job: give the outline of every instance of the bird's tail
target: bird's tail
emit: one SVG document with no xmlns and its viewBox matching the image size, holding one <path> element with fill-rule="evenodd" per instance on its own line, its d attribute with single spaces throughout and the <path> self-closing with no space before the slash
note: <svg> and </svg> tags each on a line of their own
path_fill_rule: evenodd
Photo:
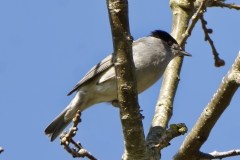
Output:
<svg viewBox="0 0 240 160">
<path fill-rule="evenodd" d="M 58 136 L 68 125 L 71 121 L 71 119 L 67 120 L 64 120 L 64 117 L 67 111 L 67 109 L 65 109 L 51 122 L 45 130 L 45 134 L 48 134 L 46 135 L 51 136 L 51 141 L 54 141 Z"/>
</svg>

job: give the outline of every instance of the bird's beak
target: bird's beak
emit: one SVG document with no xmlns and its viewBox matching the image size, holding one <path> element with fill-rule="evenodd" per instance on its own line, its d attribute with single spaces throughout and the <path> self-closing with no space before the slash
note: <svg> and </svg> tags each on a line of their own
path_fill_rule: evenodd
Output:
<svg viewBox="0 0 240 160">
<path fill-rule="evenodd" d="M 192 55 L 184 51 L 180 51 L 180 56 L 188 56 L 192 57 Z"/>
</svg>

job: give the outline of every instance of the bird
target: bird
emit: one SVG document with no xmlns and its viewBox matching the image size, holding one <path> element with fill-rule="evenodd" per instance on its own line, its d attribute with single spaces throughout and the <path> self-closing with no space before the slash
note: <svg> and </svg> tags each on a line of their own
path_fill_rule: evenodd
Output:
<svg viewBox="0 0 240 160">
<path fill-rule="evenodd" d="M 69 124 L 72 120 L 78 110 L 83 111 L 88 108 L 96 104 L 103 102 L 109 102 L 114 105 L 117 100 L 117 91 L 116 76 L 113 58 L 114 58 L 114 54 L 110 54 L 91 69 L 75 86 L 68 94 L 68 96 L 75 92 L 77 92 L 75 96 L 67 107 L 49 124 L 45 130 L 45 134 L 51 137 L 50 140 L 54 141 L 59 135 Z M 168 33 L 164 31 L 160 30 L 153 30 L 150 35 L 139 39 L 133 42 L 132 47 L 133 55 L 133 59 L 135 67 L 135 73 L 137 85 L 138 95 L 150 87 L 161 78 L 167 66 L 172 59 L 178 56 L 190 56 L 192 55 L 186 52 L 182 49 L 174 38 Z"/>
</svg>

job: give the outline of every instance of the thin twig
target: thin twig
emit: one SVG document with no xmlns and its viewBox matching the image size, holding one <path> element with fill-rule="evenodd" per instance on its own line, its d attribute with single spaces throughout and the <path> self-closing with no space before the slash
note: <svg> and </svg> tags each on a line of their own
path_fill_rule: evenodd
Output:
<svg viewBox="0 0 240 160">
<path fill-rule="evenodd" d="M 205 41 L 208 40 L 211 46 L 213 55 L 214 55 L 215 62 L 215 66 L 218 67 L 224 66 L 225 64 L 224 60 L 220 59 L 217 52 L 212 40 L 211 39 L 209 35 L 210 34 L 213 32 L 211 29 L 207 29 L 206 26 L 206 22 L 203 17 L 203 14 L 206 10 L 206 0 L 203 0 L 197 11 L 192 17 L 192 21 L 191 23 L 184 34 L 183 33 L 182 39 L 179 44 L 181 46 L 185 44 L 188 37 L 190 36 L 193 29 L 198 20 L 199 19 L 200 19 L 202 23 L 202 27 L 204 31 L 205 37 Z M 215 1 L 213 2 L 218 2 L 216 1 Z"/>
<path fill-rule="evenodd" d="M 98 160 L 92 154 L 83 148 L 80 142 L 75 142 L 72 138 L 75 136 L 78 129 L 77 130 L 77 126 L 81 121 L 80 117 L 81 115 L 81 114 L 80 110 L 78 110 L 75 117 L 73 119 L 73 124 L 69 131 L 69 133 L 65 132 L 60 136 L 60 144 L 63 145 L 65 150 L 69 153 L 75 158 L 77 157 L 82 158 L 86 157 L 90 159 L 91 160 Z M 71 142 L 76 148 L 71 148 L 70 146 Z"/>
<path fill-rule="evenodd" d="M 185 44 L 188 37 L 190 36 L 193 29 L 198 20 L 200 15 L 202 15 L 205 11 L 205 7 L 206 9 L 205 5 L 207 1 L 205 0 L 203 0 L 201 4 L 196 13 L 192 16 L 192 20 L 190 25 L 188 27 L 186 31 L 182 36 L 182 38 L 180 42 L 179 43 L 179 44 L 181 47 Z"/>
<path fill-rule="evenodd" d="M 201 156 L 200 160 L 204 160 L 215 159 L 219 159 L 235 156 L 239 156 L 240 154 L 240 150 L 229 150 L 231 151 L 219 152 L 215 151 L 210 153 L 200 153 L 200 158 Z"/>
<path fill-rule="evenodd" d="M 219 54 L 218 54 L 213 42 L 210 37 L 209 34 L 211 34 L 213 32 L 212 29 L 207 29 L 206 26 L 207 22 L 204 20 L 203 15 L 199 15 L 201 16 L 199 17 L 201 21 L 202 26 L 205 36 L 205 41 L 208 41 L 212 49 L 212 52 L 214 56 L 215 64 L 216 67 L 220 67 L 225 65 L 225 64 L 224 60 L 223 60 L 219 58 Z"/>
<path fill-rule="evenodd" d="M 214 1 L 211 6 L 212 7 L 219 7 L 223 8 L 223 7 L 227 8 L 232 9 L 240 10 L 240 5 L 235 5 L 235 3 L 231 3 L 231 4 L 224 3 L 220 1 Z"/>
</svg>

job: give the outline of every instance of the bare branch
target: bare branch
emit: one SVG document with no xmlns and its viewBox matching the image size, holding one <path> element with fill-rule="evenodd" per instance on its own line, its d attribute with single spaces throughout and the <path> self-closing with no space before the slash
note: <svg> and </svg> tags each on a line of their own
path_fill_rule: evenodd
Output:
<svg viewBox="0 0 240 160">
<path fill-rule="evenodd" d="M 210 7 L 219 7 L 223 8 L 223 7 L 227 8 L 232 9 L 240 10 L 240 5 L 235 5 L 235 3 L 228 4 L 220 1 L 213 1 Z"/>
<path fill-rule="evenodd" d="M 195 25 L 199 19 L 200 18 L 200 14 L 201 16 L 205 11 L 205 7 L 207 0 L 203 0 L 201 4 L 196 13 L 192 16 L 192 20 L 190 25 L 188 27 L 184 34 L 183 33 L 182 38 L 180 42 L 179 43 L 179 44 L 181 47 L 185 44 L 187 39 L 191 34 L 192 31 L 195 26 Z"/>
<path fill-rule="evenodd" d="M 199 18 L 200 18 L 202 26 L 205 36 L 205 41 L 208 41 L 212 49 L 212 52 L 214 56 L 215 64 L 216 67 L 220 67 L 225 65 L 225 64 L 224 60 L 223 60 L 219 58 L 219 54 L 217 52 L 212 40 L 211 39 L 209 35 L 210 34 L 213 32 L 212 29 L 207 29 L 206 26 L 207 22 L 204 20 L 203 15 L 202 13 Z"/>
<path fill-rule="evenodd" d="M 180 78 L 180 73 L 183 60 L 183 57 L 175 57 L 169 64 L 165 71 L 158 101 L 155 109 L 155 113 L 152 122 L 148 135 L 146 139 L 148 146 L 151 146 L 158 143 L 160 138 L 164 133 L 168 125 L 170 119 L 171 119 L 173 107 L 173 103 Z M 177 1 L 179 0 L 170 0 L 170 5 L 172 9 L 173 18 L 172 31 L 171 35 L 176 39 L 178 44 L 182 38 L 182 36 L 185 32 L 187 28 L 189 22 L 195 10 L 194 6 L 194 2 L 191 0 Z M 148 154 L 150 154 L 152 159 L 160 159 L 160 148 L 153 148 L 155 149 L 148 148 Z M 182 47 L 186 44 L 184 43 L 180 46 Z"/>
<path fill-rule="evenodd" d="M 219 152 L 215 151 L 210 153 L 200 153 L 200 160 L 204 160 L 217 159 L 221 159 L 234 156 L 239 156 L 240 154 L 240 150 L 230 150 L 232 151 Z"/>
<path fill-rule="evenodd" d="M 231 68 L 227 74 L 223 79 L 221 84 L 219 88 L 211 100 L 202 113 L 200 117 L 195 125 L 192 129 L 188 136 L 185 139 L 182 145 L 175 156 L 174 155 L 174 159 L 180 160 L 191 159 L 199 158 L 199 150 L 203 144 L 204 144 L 208 137 L 212 129 L 219 118 L 224 111 L 229 105 L 234 94 L 239 87 L 240 85 L 239 81 L 240 77 L 240 51 L 234 63 Z"/>
<path fill-rule="evenodd" d="M 158 144 L 152 146 L 148 146 L 152 148 L 157 148 L 161 150 L 162 149 L 165 147 L 169 146 L 170 143 L 169 143 L 172 139 L 181 135 L 183 135 L 187 132 L 187 128 L 184 123 L 183 125 L 182 123 L 180 124 L 174 124 L 170 125 L 170 129 L 166 130 L 159 140 Z"/>
<path fill-rule="evenodd" d="M 107 0 L 107 4 L 110 22 L 112 32 L 114 52 L 114 60 L 118 93 L 118 98 L 120 110 L 120 115 L 122 126 L 124 141 L 125 149 L 124 153 L 122 157 L 123 160 L 137 159 L 139 160 L 146 159 L 146 145 L 144 136 L 144 132 L 142 123 L 142 119 L 138 102 L 138 98 L 137 85 L 135 75 L 135 69 L 133 61 L 132 50 L 132 43 L 133 39 L 130 33 L 128 18 L 128 0 Z"/>
<path fill-rule="evenodd" d="M 212 52 L 214 56 L 215 63 L 214 63 L 216 67 L 220 67 L 225 65 L 225 64 L 224 60 L 220 59 L 217 52 L 212 40 L 211 39 L 209 35 L 210 34 L 213 32 L 212 29 L 207 29 L 206 26 L 207 22 L 205 21 L 203 17 L 203 13 L 205 12 L 206 8 L 206 6 L 207 0 L 203 0 L 200 5 L 197 11 L 192 17 L 192 21 L 185 33 L 184 33 L 181 41 L 180 44 L 181 45 L 185 44 L 187 39 L 190 35 L 195 25 L 199 19 L 200 19 L 202 23 L 202 27 L 204 31 L 205 37 L 205 41 L 208 40 L 212 49 Z M 198 2 L 195 3 L 199 3 L 199 0 Z"/>
<path fill-rule="evenodd" d="M 77 125 L 81 122 L 80 115 L 81 117 L 81 113 L 80 110 L 78 110 L 75 117 L 73 119 L 73 124 L 69 131 L 69 133 L 64 132 L 60 137 L 60 144 L 63 145 L 65 150 L 69 153 L 75 158 L 77 157 L 82 158 L 86 157 L 90 159 L 91 160 L 97 160 L 91 153 L 84 149 L 80 143 L 81 142 L 77 142 L 77 144 L 72 138 L 75 136 L 78 129 L 77 130 Z M 71 142 L 76 148 L 71 148 L 70 146 Z"/>
</svg>

